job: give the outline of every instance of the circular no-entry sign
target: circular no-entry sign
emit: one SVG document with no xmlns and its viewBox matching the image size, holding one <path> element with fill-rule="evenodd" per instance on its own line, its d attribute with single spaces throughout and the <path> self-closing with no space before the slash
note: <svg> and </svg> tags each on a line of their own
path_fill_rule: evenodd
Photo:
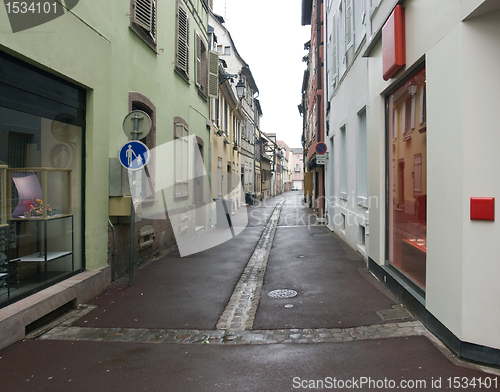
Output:
<svg viewBox="0 0 500 392">
<path fill-rule="evenodd" d="M 327 149 L 326 143 L 320 142 L 316 144 L 315 149 L 316 153 L 320 154 L 321 155 L 326 153 Z"/>
</svg>

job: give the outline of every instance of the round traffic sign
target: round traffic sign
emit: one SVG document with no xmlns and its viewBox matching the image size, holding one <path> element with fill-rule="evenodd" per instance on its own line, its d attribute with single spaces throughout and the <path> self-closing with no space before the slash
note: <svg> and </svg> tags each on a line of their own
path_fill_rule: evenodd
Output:
<svg viewBox="0 0 500 392">
<path fill-rule="evenodd" d="M 123 130 L 126 136 L 132 139 L 142 139 L 148 135 L 152 127 L 152 121 L 150 117 L 146 112 L 139 110 L 134 110 L 128 114 L 125 118 L 123 122 Z M 137 138 L 133 137 L 137 133 Z"/>
<path fill-rule="evenodd" d="M 147 163 L 149 159 L 150 155 L 149 150 L 145 144 L 141 142 L 136 140 L 132 140 L 124 144 L 119 153 L 119 158 L 120 162 L 126 169 L 133 170 L 138 170 L 144 167 Z"/>
<path fill-rule="evenodd" d="M 326 153 L 327 149 L 326 143 L 320 142 L 316 144 L 315 149 L 316 153 L 320 154 L 321 155 Z"/>
</svg>

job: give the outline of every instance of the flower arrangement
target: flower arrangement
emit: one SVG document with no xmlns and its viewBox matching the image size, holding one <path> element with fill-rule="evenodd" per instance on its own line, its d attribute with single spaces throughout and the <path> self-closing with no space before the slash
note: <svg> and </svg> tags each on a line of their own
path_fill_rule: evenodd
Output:
<svg viewBox="0 0 500 392">
<path fill-rule="evenodd" d="M 36 199 L 34 203 L 32 203 L 29 207 L 29 211 L 25 213 L 25 217 L 30 217 L 30 216 L 34 217 L 43 216 L 43 211 L 44 207 L 43 202 L 41 199 Z M 55 211 L 51 209 L 50 205 L 46 205 L 47 215 L 54 215 Z"/>
</svg>

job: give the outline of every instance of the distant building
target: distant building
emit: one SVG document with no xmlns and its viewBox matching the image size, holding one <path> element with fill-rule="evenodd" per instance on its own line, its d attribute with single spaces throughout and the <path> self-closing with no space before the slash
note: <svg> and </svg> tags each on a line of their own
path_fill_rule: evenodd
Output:
<svg viewBox="0 0 500 392">
<path fill-rule="evenodd" d="M 292 187 L 298 190 L 303 190 L 304 186 L 304 165 L 303 156 L 304 156 L 302 148 L 291 148 L 293 156 L 292 161 Z"/>
<path fill-rule="evenodd" d="M 230 166 L 234 163 L 227 175 L 232 176 L 234 180 L 240 182 L 243 190 L 238 197 L 238 206 L 245 201 L 245 194 L 256 194 L 255 179 L 255 144 L 257 137 L 261 111 L 255 97 L 259 91 L 249 66 L 243 59 L 239 53 L 229 31 L 225 28 L 223 18 L 210 12 L 209 19 L 209 24 L 213 28 L 216 41 L 214 46 L 218 53 L 220 61 L 224 64 L 228 79 L 226 83 L 231 85 L 233 90 L 240 81 L 245 85 L 245 96 L 238 101 L 239 112 L 243 115 L 240 128 L 228 147 L 234 150 L 234 158 Z M 225 168 L 226 161 L 222 164 Z"/>
<path fill-rule="evenodd" d="M 323 77 L 325 59 L 324 54 L 323 21 L 323 0 L 302 0 L 302 26 L 311 25 L 311 40 L 304 45 L 308 53 L 304 58 L 307 65 L 302 84 L 302 99 L 299 109 L 303 118 L 303 129 L 302 142 L 305 153 L 305 169 L 308 174 L 310 187 L 306 191 L 306 202 L 316 211 L 318 222 L 325 223 L 325 168 L 323 159 L 317 159 L 321 155 L 316 152 L 316 145 L 325 141 L 325 120 L 324 113 L 325 105 L 324 100 Z"/>
<path fill-rule="evenodd" d="M 281 191 L 284 192 L 288 191 L 292 189 L 291 175 L 290 164 L 291 154 L 291 150 L 284 141 L 277 140 L 279 141 L 277 143 L 280 150 L 280 161 L 282 177 L 281 180 Z"/>
</svg>

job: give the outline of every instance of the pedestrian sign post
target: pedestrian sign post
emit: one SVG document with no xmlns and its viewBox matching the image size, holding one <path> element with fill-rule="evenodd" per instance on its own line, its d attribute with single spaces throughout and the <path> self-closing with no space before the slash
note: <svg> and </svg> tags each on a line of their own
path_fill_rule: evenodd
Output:
<svg viewBox="0 0 500 392">
<path fill-rule="evenodd" d="M 150 131 L 152 127 L 152 120 L 148 114 L 139 110 L 134 110 L 125 117 L 123 124 L 123 130 L 126 136 L 130 137 L 132 140 L 124 144 L 120 151 L 119 156 L 120 163 L 129 170 L 130 178 L 128 183 L 133 184 L 135 181 L 135 171 L 139 170 L 147 164 L 150 154 L 148 148 L 142 142 L 138 141 L 139 137 L 144 138 Z M 134 256 L 135 232 L 135 217 L 134 200 L 132 200 L 131 206 L 130 229 L 130 249 L 129 272 L 129 286 L 133 285 Z"/>
<path fill-rule="evenodd" d="M 119 158 L 120 162 L 126 169 L 135 171 L 140 169 L 144 167 L 147 163 L 150 155 L 147 146 L 143 143 L 137 140 L 133 140 L 125 143 L 120 150 L 119 154 Z"/>
</svg>

